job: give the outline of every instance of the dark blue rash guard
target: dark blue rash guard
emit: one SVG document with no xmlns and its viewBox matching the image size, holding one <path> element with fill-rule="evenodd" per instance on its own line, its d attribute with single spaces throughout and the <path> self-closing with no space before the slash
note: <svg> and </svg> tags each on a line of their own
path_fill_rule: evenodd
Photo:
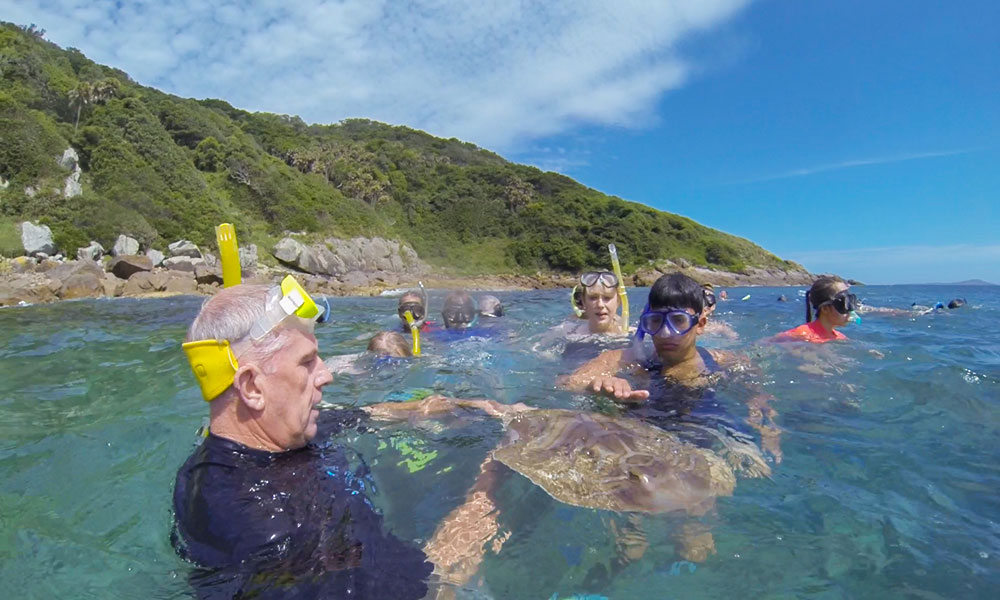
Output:
<svg viewBox="0 0 1000 600">
<path fill-rule="evenodd" d="M 418 599 L 427 594 L 426 580 L 433 568 L 421 550 L 383 531 L 382 520 L 365 495 L 365 482 L 351 470 L 343 448 L 327 442 L 311 443 L 301 449 L 277 453 L 252 449 L 211 433 L 178 471 L 174 493 L 175 523 L 171 538 L 178 555 L 198 566 L 189 578 L 198 598 L 303 598 Z M 364 412 L 323 410 L 317 440 L 326 440 L 347 421 L 361 422 Z"/>
</svg>

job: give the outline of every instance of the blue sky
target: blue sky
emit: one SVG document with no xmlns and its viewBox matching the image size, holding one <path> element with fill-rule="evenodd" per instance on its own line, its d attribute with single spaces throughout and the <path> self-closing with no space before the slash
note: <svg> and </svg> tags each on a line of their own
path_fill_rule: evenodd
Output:
<svg viewBox="0 0 1000 600">
<path fill-rule="evenodd" d="M 473 142 L 517 161 L 557 170 L 606 193 L 684 215 L 753 241 L 816 272 L 834 272 L 874 284 L 983 278 L 1000 284 L 1000 15 L 1000 1 L 974 0 L 952 3 L 918 0 L 715 0 L 498 2 L 351 0 L 246 3 L 231 1 L 0 0 L 0 18 L 47 29 L 48 39 L 128 72 L 138 81 L 182 96 L 223 98 L 242 108 L 300 115 L 310 122 L 333 122 L 350 117 L 367 117 Z"/>
</svg>

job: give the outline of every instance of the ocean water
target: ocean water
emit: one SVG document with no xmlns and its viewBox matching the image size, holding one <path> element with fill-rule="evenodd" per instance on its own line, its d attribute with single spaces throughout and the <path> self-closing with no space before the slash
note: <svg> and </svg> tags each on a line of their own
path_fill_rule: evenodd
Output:
<svg viewBox="0 0 1000 600">
<path fill-rule="evenodd" d="M 488 552 L 476 579 L 458 597 L 548 600 L 588 594 L 610 598 L 988 598 L 1000 591 L 1000 288 L 868 287 L 855 289 L 869 305 L 899 307 L 967 297 L 969 307 L 918 317 L 869 316 L 843 329 L 851 341 L 814 347 L 762 343 L 763 339 L 803 321 L 802 297 L 793 288 L 732 288 L 716 314 L 738 332 L 739 340 L 705 337 L 702 344 L 748 354 L 756 367 L 719 385 L 718 396 L 732 415 L 746 414 L 742 402 L 754 385 L 775 396 L 783 457 L 770 479 L 740 479 L 733 497 L 721 498 L 704 523 L 713 532 L 717 553 L 698 565 L 679 559 L 672 542 L 680 521 L 672 515 L 645 516 L 641 521 L 649 546 L 641 560 L 617 565 L 613 529 L 625 523 L 622 515 L 560 504 L 519 474 L 507 476 L 498 489 L 500 525 L 512 534 L 498 555 Z M 172 486 L 176 470 L 199 441 L 196 432 L 207 413 L 178 345 L 201 301 L 200 297 L 149 300 L 92 300 L 0 310 L 0 587 L 24 598 L 189 598 L 188 566 L 175 555 L 169 543 Z M 365 404 L 393 398 L 393 392 L 421 389 L 542 406 L 596 410 L 600 402 L 556 389 L 552 381 L 580 363 L 538 342 L 570 312 L 564 291 L 497 293 L 509 310 L 499 331 L 483 338 L 425 340 L 423 358 L 338 377 L 323 396 L 333 404 Z M 472 418 L 453 424 L 388 425 L 372 433 L 337 439 L 371 467 L 372 502 L 385 514 L 386 527 L 418 544 L 429 537 L 440 519 L 461 502 L 481 463 L 503 434 L 497 421 Z M 343 298 L 332 301 L 338 321 L 317 331 L 323 355 L 360 352 L 373 332 L 395 326 L 394 298 Z M 630 290 L 634 318 L 644 302 L 645 289 Z M 431 292 L 432 311 L 440 309 L 443 293 Z"/>
</svg>

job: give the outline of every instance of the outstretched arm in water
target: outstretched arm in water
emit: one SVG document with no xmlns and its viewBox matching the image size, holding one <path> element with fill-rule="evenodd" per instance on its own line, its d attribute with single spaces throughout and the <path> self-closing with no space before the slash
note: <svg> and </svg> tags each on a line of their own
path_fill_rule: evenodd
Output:
<svg viewBox="0 0 1000 600">
<path fill-rule="evenodd" d="M 563 377 L 557 382 L 559 386 L 572 391 L 592 393 L 606 395 L 623 402 L 638 402 L 646 399 L 650 396 L 648 390 L 633 390 L 631 384 L 625 379 L 617 376 L 629 367 L 628 354 L 626 350 L 609 350 L 602 353 L 597 357 L 587 362 L 571 374 Z"/>
<path fill-rule="evenodd" d="M 770 404 L 775 399 L 773 395 L 764 392 L 759 382 L 763 375 L 759 367 L 745 354 L 722 350 L 709 350 L 719 364 L 727 370 L 743 372 L 750 377 L 747 385 L 753 393 L 747 402 L 748 410 L 747 423 L 761 434 L 761 446 L 774 457 L 775 463 L 781 463 L 783 455 L 780 446 L 781 429 L 774 423 L 778 413 Z"/>
</svg>

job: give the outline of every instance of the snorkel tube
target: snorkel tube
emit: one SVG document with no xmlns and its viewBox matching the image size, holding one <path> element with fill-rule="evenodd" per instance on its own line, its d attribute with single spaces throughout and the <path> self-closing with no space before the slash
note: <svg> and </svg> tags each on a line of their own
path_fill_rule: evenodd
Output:
<svg viewBox="0 0 1000 600">
<path fill-rule="evenodd" d="M 614 243 L 610 243 L 608 247 L 612 262 L 613 271 L 618 280 L 617 292 L 620 300 L 622 317 L 623 323 L 627 333 L 629 326 L 629 305 L 625 286 L 618 257 L 616 247 Z"/>
<path fill-rule="evenodd" d="M 420 338 L 419 327 L 418 327 L 411 311 L 408 310 L 404 312 L 404 317 L 408 325 L 409 325 L 412 337 L 412 351 L 414 356 L 420 356 L 421 352 L 420 347 Z M 423 287 L 421 283 L 421 288 Z"/>
<path fill-rule="evenodd" d="M 219 248 L 223 279 L 223 287 L 226 288 L 232 287 L 241 283 L 241 268 L 235 229 L 233 225 L 229 223 L 224 223 L 217 226 L 216 231 L 218 248 Z"/>
</svg>

